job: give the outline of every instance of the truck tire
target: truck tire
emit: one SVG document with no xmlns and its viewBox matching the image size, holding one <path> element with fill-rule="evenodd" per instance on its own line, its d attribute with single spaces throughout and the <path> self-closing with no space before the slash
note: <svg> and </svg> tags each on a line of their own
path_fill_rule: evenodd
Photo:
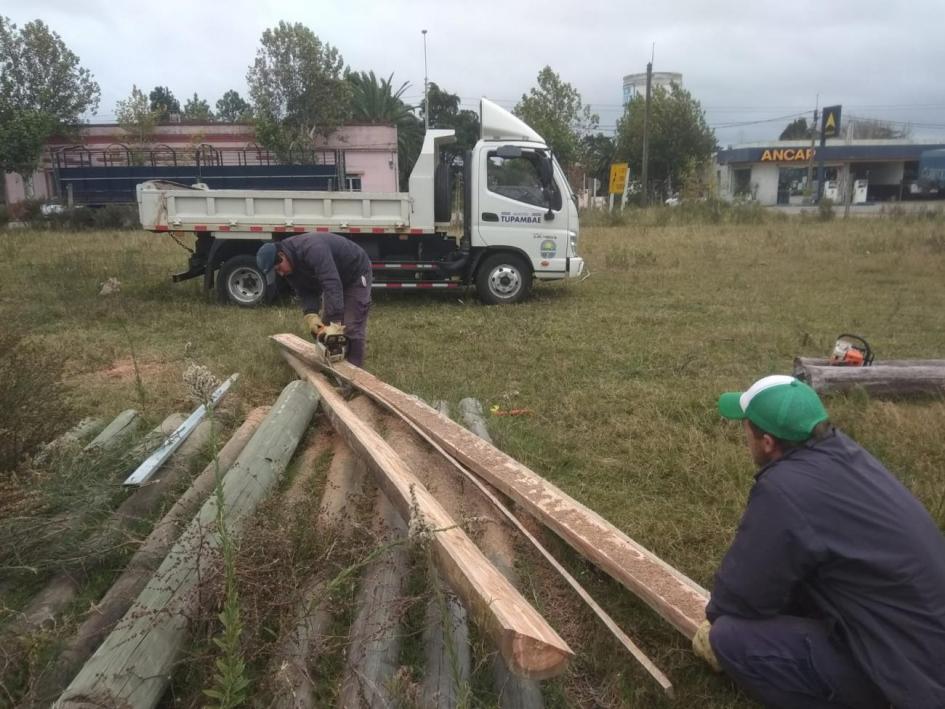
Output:
<svg viewBox="0 0 945 709">
<path fill-rule="evenodd" d="M 476 275 L 476 286 L 479 299 L 487 305 L 518 303 L 528 295 L 532 282 L 532 269 L 523 257 L 510 253 L 499 253 L 485 257 L 479 266 Z"/>
<path fill-rule="evenodd" d="M 233 304 L 242 307 L 255 307 L 270 303 L 275 295 L 276 288 L 267 286 L 265 277 L 256 264 L 255 255 L 245 254 L 233 255 L 221 264 L 216 280 L 217 291 L 221 302 Z"/>
</svg>

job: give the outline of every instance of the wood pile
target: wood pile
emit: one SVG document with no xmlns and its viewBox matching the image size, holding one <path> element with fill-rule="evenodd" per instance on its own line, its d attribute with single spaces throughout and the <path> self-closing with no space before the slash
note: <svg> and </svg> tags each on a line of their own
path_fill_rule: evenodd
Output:
<svg viewBox="0 0 945 709">
<path fill-rule="evenodd" d="M 221 557 L 220 522 L 225 519 L 226 534 L 238 541 L 267 497 L 279 494 L 287 511 L 311 497 L 313 479 L 322 494 L 309 519 L 316 535 L 342 545 L 365 533 L 377 547 L 357 569 L 353 611 L 341 617 L 329 601 L 336 579 L 316 565 L 300 585 L 268 657 L 267 703 L 273 706 L 301 708 L 325 705 L 319 669 L 343 623 L 344 660 L 331 701 L 342 707 L 389 707 L 403 702 L 402 639 L 411 634 L 422 644 L 422 675 L 412 690 L 412 701 L 423 707 L 460 707 L 474 701 L 473 668 L 491 666 L 492 696 L 503 709 L 538 709 L 544 706 L 541 681 L 564 674 L 578 649 L 570 646 L 523 592 L 513 539 L 536 554 L 666 693 L 672 693 L 672 683 L 546 548 L 539 528 L 544 527 L 643 601 L 687 639 L 704 619 L 707 591 L 589 509 L 492 444 L 479 401 L 461 400 L 455 423 L 445 402 L 433 407 L 344 362 L 326 366 L 312 345 L 291 335 L 273 337 L 298 379 L 287 386 L 271 409 L 254 409 L 217 455 L 154 526 L 91 613 L 84 618 L 36 680 L 24 705 L 65 707 L 116 706 L 155 707 L 162 701 L 191 641 L 203 580 Z M 96 538 L 104 544 L 154 510 L 169 488 L 185 482 L 179 471 L 136 489 L 103 525 Z M 101 422 L 82 422 L 84 437 L 101 430 L 91 448 L 120 445 L 132 435 L 140 416 L 130 409 L 103 430 Z M 421 567 L 426 579 L 422 608 L 405 627 L 409 579 Z M 277 490 L 293 457 L 306 461 L 285 493 Z M 296 455 L 319 407 L 322 413 L 315 443 Z M 319 473 L 313 461 L 326 449 L 332 457 Z M 361 393 L 347 401 L 332 380 Z M 46 618 L 55 619 L 66 606 L 45 609 Z M 46 597 L 42 592 L 28 608 L 36 610 Z M 50 586 L 70 584 L 56 576 Z"/>
</svg>

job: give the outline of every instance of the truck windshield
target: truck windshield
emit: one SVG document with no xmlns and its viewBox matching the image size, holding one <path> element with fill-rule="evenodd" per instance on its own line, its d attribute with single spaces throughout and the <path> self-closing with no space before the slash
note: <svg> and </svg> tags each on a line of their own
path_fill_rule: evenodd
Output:
<svg viewBox="0 0 945 709">
<path fill-rule="evenodd" d="M 501 157 L 495 152 L 488 153 L 487 174 L 487 183 L 489 191 L 517 201 L 540 207 L 546 206 L 546 200 L 538 167 L 538 157 L 534 152 L 525 151 L 518 157 Z M 551 209 L 561 209 L 561 196 L 556 188 L 551 196 Z"/>
</svg>

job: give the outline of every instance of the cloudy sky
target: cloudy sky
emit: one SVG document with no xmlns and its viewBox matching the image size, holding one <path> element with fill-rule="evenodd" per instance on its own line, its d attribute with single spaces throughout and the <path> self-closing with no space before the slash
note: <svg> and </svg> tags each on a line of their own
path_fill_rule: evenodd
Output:
<svg viewBox="0 0 945 709">
<path fill-rule="evenodd" d="M 622 75 L 644 71 L 655 42 L 655 70 L 682 72 L 684 85 L 701 102 L 721 145 L 774 138 L 792 117 L 811 114 L 819 93 L 820 105 L 843 104 L 843 115 L 877 118 L 911 124 L 913 138 L 945 138 L 945 48 L 942 0 L 840 0 L 826 1 L 665 0 L 651 3 L 592 0 L 527 2 L 521 0 L 462 2 L 447 0 L 280 0 L 161 0 L 157 2 L 117 2 L 113 0 L 7 0 L 0 11 L 19 25 L 39 17 L 60 35 L 102 86 L 102 101 L 96 121 L 112 120 L 116 101 L 128 95 L 134 83 L 148 91 L 156 85 L 168 85 L 181 102 L 195 91 L 212 104 L 231 87 L 246 96 L 245 73 L 255 54 L 262 31 L 282 20 L 305 23 L 323 40 L 337 47 L 352 68 L 393 75 L 396 84 L 409 80 L 408 100 L 420 101 L 424 78 L 422 29 L 426 29 L 430 80 L 461 97 L 465 107 L 476 109 L 478 96 L 487 96 L 510 108 L 532 86 L 541 67 L 549 65 L 576 88 L 600 116 L 602 130 L 611 133 L 621 112 Z"/>
</svg>

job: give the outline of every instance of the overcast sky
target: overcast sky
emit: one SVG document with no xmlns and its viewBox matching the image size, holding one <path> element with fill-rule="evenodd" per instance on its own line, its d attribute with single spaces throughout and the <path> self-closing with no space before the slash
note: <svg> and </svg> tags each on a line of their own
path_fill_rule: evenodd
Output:
<svg viewBox="0 0 945 709">
<path fill-rule="evenodd" d="M 487 96 L 510 108 L 534 83 L 539 70 L 547 64 L 574 86 L 600 116 L 602 130 L 611 133 L 621 112 L 623 74 L 643 72 L 655 42 L 654 70 L 682 72 L 684 86 L 701 102 L 721 144 L 776 138 L 789 119 L 802 114 L 809 117 L 819 93 L 821 105 L 843 104 L 843 114 L 911 123 L 914 138 L 945 138 L 945 49 L 943 0 L 838 0 L 828 1 L 664 0 L 660 2 L 546 1 L 356 0 L 329 3 L 325 0 L 161 0 L 157 2 L 124 2 L 113 0 L 6 0 L 0 11 L 19 25 L 39 17 L 58 33 L 93 74 L 103 90 L 97 121 L 113 120 L 116 101 L 128 95 L 134 83 L 147 92 L 156 85 L 168 85 L 182 103 L 195 91 L 212 105 L 230 87 L 247 97 L 245 75 L 258 47 L 261 33 L 281 20 L 305 23 L 323 40 L 339 48 L 348 66 L 411 83 L 406 96 L 415 103 L 422 97 L 424 75 L 422 29 L 427 29 L 429 79 L 462 98 L 464 107 L 476 109 L 478 97 Z"/>
</svg>

